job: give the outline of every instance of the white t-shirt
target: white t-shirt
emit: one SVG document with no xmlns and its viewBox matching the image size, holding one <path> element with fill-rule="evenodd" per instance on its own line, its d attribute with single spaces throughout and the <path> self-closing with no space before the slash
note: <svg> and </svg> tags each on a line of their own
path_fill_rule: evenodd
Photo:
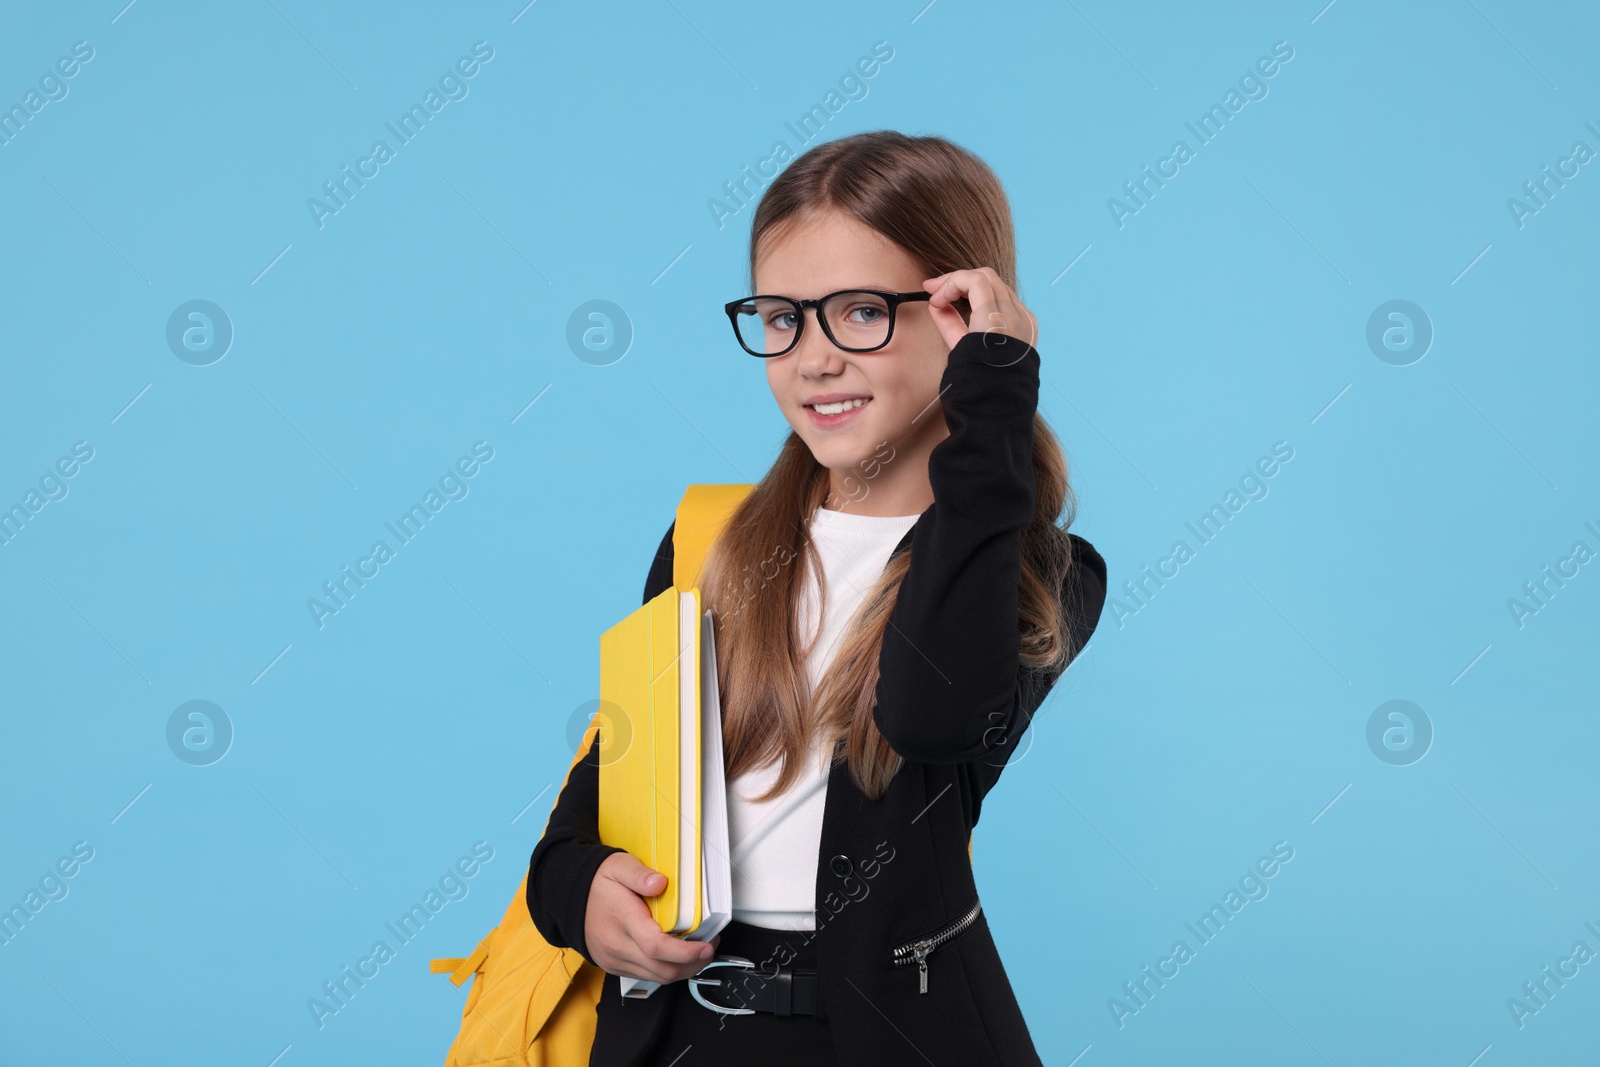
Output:
<svg viewBox="0 0 1600 1067">
<path fill-rule="evenodd" d="M 728 784 L 734 919 L 751 925 L 784 930 L 814 930 L 815 884 L 830 753 L 814 742 L 809 750 L 806 770 L 789 790 L 761 804 L 750 801 L 778 778 L 778 762 L 740 776 Z M 881 517 L 818 508 L 809 523 L 809 534 L 820 556 L 827 590 L 827 614 L 821 621 L 821 635 L 804 666 L 813 693 L 844 635 L 844 629 L 901 539 L 920 515 Z M 818 591 L 816 574 L 808 567 L 796 615 L 801 647 L 817 628 Z"/>
</svg>

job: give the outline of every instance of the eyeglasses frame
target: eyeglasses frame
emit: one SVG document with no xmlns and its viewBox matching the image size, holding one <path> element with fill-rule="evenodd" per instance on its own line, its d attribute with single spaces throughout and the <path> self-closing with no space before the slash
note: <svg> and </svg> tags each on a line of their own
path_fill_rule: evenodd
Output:
<svg viewBox="0 0 1600 1067">
<path fill-rule="evenodd" d="M 746 352 L 758 358 L 772 358 L 788 354 L 794 349 L 803 333 L 805 320 L 804 309 L 814 309 L 815 317 L 825 336 L 837 347 L 844 351 L 855 353 L 865 353 L 878 351 L 887 346 L 893 338 L 898 306 L 903 303 L 928 300 L 934 295 L 928 292 L 897 293 L 865 288 L 852 288 L 834 292 L 819 298 L 802 300 L 770 294 L 756 294 L 728 302 L 724 308 L 737 339 Z M 841 344 L 833 335 L 820 311 L 821 306 L 825 301 L 850 293 L 864 293 L 877 296 L 885 300 L 889 314 L 889 330 L 881 344 L 865 348 L 854 348 Z M 752 351 L 744 341 L 738 326 L 738 307 L 759 299 L 768 299 L 785 301 L 796 309 L 797 326 L 789 345 L 780 352 L 765 353 Z"/>
</svg>

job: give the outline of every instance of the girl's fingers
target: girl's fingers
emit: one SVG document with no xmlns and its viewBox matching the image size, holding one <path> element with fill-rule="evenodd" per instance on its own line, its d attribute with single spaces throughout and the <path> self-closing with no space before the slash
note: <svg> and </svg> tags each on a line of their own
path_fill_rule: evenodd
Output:
<svg viewBox="0 0 1600 1067">
<path fill-rule="evenodd" d="M 933 290 L 933 303 L 951 302 L 964 296 L 973 309 L 983 308 L 1006 314 L 1015 301 L 1008 287 L 989 268 L 979 270 L 963 270 L 951 272 L 924 283 L 926 287 L 936 280 L 939 284 Z"/>
<path fill-rule="evenodd" d="M 685 940 L 663 932 L 650 916 L 646 914 L 629 924 L 628 932 L 637 950 L 655 966 L 703 963 L 700 953 L 707 942 Z"/>
<path fill-rule="evenodd" d="M 641 946 L 636 943 L 632 947 L 632 951 L 624 954 L 624 968 L 630 976 L 641 979 L 665 984 L 678 980 L 679 970 L 675 965 L 657 959 Z"/>
<path fill-rule="evenodd" d="M 640 980 L 650 981 L 662 984 L 669 984 L 677 979 L 674 976 L 665 972 L 656 970 L 647 958 L 629 962 L 626 971 L 626 976 Z"/>
<path fill-rule="evenodd" d="M 977 304 L 981 296 L 980 290 L 989 290 L 989 279 L 978 271 L 960 270 L 945 274 L 936 279 L 940 283 L 933 289 L 934 303 L 948 303 L 965 295 L 971 304 Z"/>
<path fill-rule="evenodd" d="M 971 310 L 970 319 L 963 332 L 995 332 L 1011 335 L 1034 346 L 1037 336 L 1037 320 L 1005 282 L 989 266 L 976 269 L 951 271 L 925 280 L 923 284 L 932 294 L 930 304 L 937 321 L 955 300 L 965 297 Z M 946 330 L 947 340 L 959 340 L 959 336 L 949 337 L 955 330 Z"/>
</svg>

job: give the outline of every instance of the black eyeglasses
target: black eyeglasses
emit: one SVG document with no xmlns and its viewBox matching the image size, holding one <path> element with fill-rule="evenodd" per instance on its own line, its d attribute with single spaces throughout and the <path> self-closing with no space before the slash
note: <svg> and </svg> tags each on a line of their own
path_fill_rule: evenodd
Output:
<svg viewBox="0 0 1600 1067">
<path fill-rule="evenodd" d="M 817 299 L 797 300 L 783 296 L 753 295 L 724 305 L 740 345 L 752 355 L 765 358 L 783 355 L 795 347 L 803 330 L 805 308 L 814 308 L 823 333 L 840 349 L 856 353 L 871 352 L 886 347 L 893 335 L 896 308 L 903 302 L 930 300 L 931 292 L 894 293 L 868 289 L 851 289 L 831 293 Z"/>
</svg>

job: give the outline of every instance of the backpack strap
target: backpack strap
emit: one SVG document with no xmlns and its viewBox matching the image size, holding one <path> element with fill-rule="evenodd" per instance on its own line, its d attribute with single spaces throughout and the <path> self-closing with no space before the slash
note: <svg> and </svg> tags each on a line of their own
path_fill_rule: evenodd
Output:
<svg viewBox="0 0 1600 1067">
<path fill-rule="evenodd" d="M 459 987 L 469 978 L 482 970 L 491 949 L 491 941 L 494 935 L 493 931 L 483 938 L 471 956 L 460 958 L 435 958 L 430 960 L 430 974 L 446 973 L 450 975 L 450 980 Z"/>
<path fill-rule="evenodd" d="M 688 486 L 677 508 L 673 538 L 674 552 L 673 585 L 681 591 L 696 587 L 703 561 L 712 543 L 738 506 L 753 489 L 754 484 L 695 484 Z"/>
</svg>

